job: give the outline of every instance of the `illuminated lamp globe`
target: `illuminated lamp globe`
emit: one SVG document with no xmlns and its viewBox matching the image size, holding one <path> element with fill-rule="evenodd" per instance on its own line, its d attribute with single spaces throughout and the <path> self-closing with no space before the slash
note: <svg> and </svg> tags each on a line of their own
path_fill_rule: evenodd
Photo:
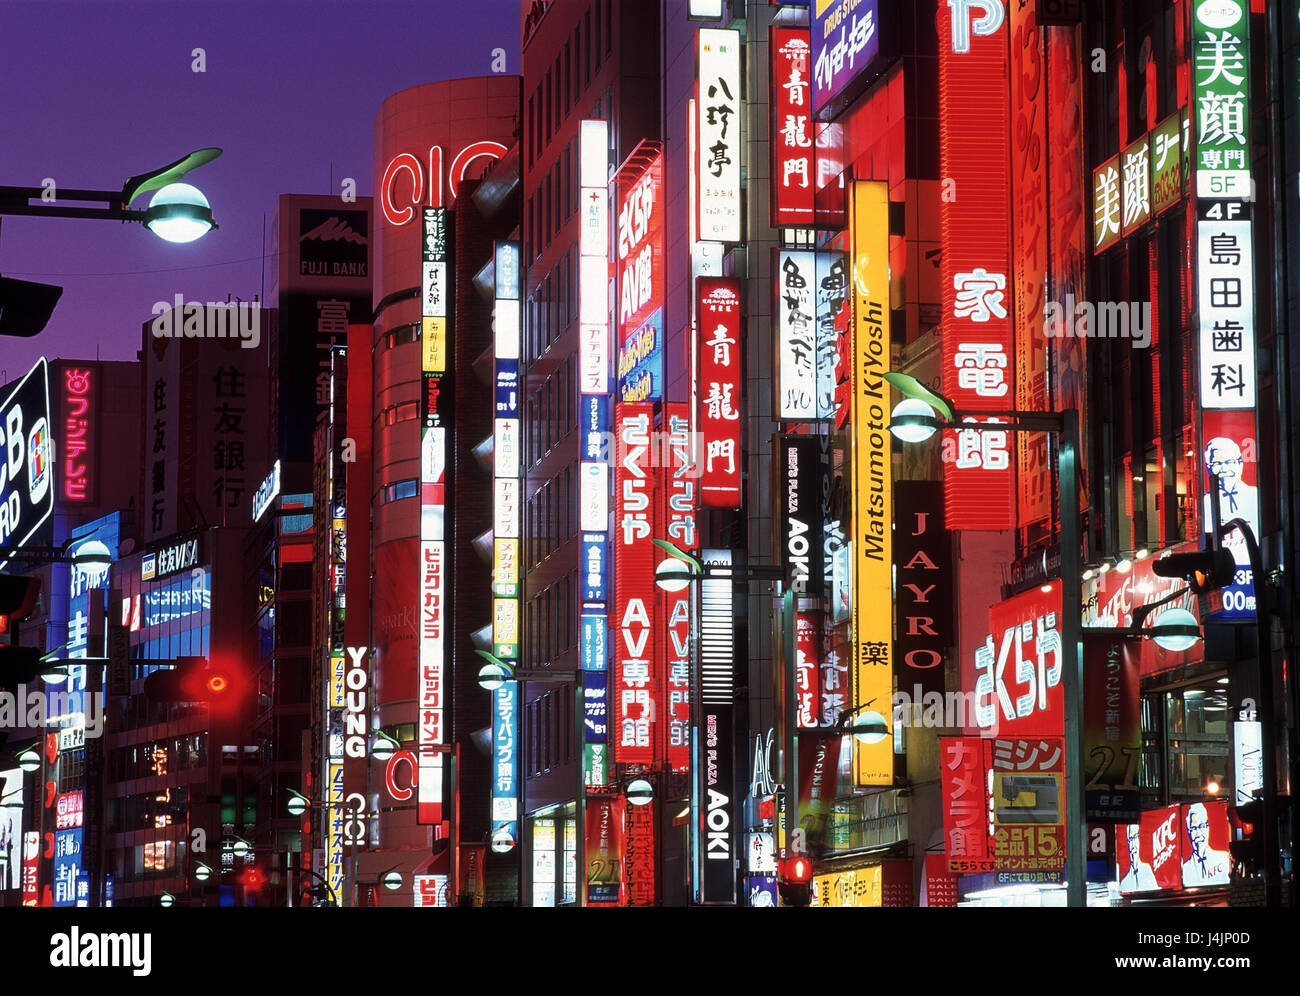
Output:
<svg viewBox="0 0 1300 996">
<path fill-rule="evenodd" d="M 175 898 L 172 894 L 164 892 L 160 898 L 160 905 L 164 907 L 171 907 L 175 901 Z"/>
<path fill-rule="evenodd" d="M 649 804 L 653 798 L 653 788 L 649 781 L 642 779 L 636 779 L 628 784 L 625 792 L 628 803 L 637 806 L 643 806 Z"/>
<path fill-rule="evenodd" d="M 308 800 L 301 796 L 292 793 L 286 807 L 291 816 L 298 817 L 302 816 L 307 810 L 309 805 Z"/>
<path fill-rule="evenodd" d="M 1163 627 L 1191 628 L 1186 632 L 1162 634 L 1157 632 L 1153 637 L 1155 643 L 1163 649 L 1176 652 L 1188 650 L 1200 640 L 1198 620 L 1189 610 L 1181 608 L 1172 608 L 1161 613 L 1154 621 L 1152 629 L 1158 631 Z"/>
<path fill-rule="evenodd" d="M 669 557 L 656 566 L 656 585 L 666 592 L 673 593 L 684 591 L 690 584 L 691 573 L 689 564 L 677 559 Z"/>
<path fill-rule="evenodd" d="M 145 224 L 156 236 L 173 243 L 188 243 L 196 240 L 215 227 L 209 202 L 199 189 L 187 183 L 172 183 L 159 190 L 153 197 L 145 214 Z"/>
<path fill-rule="evenodd" d="M 246 856 L 249 852 L 250 848 L 248 842 L 238 838 L 232 846 L 232 850 L 234 855 L 241 858 Z"/>
<path fill-rule="evenodd" d="M 878 743 L 890 736 L 890 729 L 884 716 L 875 711 L 864 711 L 854 718 L 850 727 L 854 736 L 866 744 L 873 744 Z"/>
<path fill-rule="evenodd" d="M 41 673 L 42 680 L 47 684 L 55 685 L 62 684 L 68 680 L 68 675 L 65 669 L 66 665 L 61 662 L 49 662 L 46 668 Z"/>
<path fill-rule="evenodd" d="M 42 763 L 40 755 L 34 748 L 28 748 L 19 755 L 16 760 L 19 766 L 24 772 L 31 773 L 40 769 Z"/>
<path fill-rule="evenodd" d="M 478 683 L 483 690 L 494 691 L 500 688 L 511 676 L 509 670 L 502 665 L 489 662 L 483 665 L 478 674 Z"/>
<path fill-rule="evenodd" d="M 79 545 L 72 554 L 71 559 L 74 565 L 81 568 L 94 567 L 101 567 L 111 565 L 113 557 L 109 549 L 104 543 L 97 540 L 90 540 Z"/>
<path fill-rule="evenodd" d="M 933 435 L 937 427 L 937 418 L 935 410 L 923 401 L 915 398 L 905 398 L 892 410 L 889 431 L 901 441 L 907 443 L 922 443 Z"/>
<path fill-rule="evenodd" d="M 211 877 L 212 869 L 208 866 L 204 864 L 199 864 L 194 871 L 194 876 L 197 881 L 202 882 L 208 881 Z"/>
<path fill-rule="evenodd" d="M 506 828 L 502 827 L 493 832 L 490 839 L 490 844 L 491 850 L 495 853 L 507 853 L 515 847 L 516 842 L 512 834 Z"/>
<path fill-rule="evenodd" d="M 376 760 L 385 763 L 391 759 L 395 753 L 398 745 L 389 737 L 382 733 L 377 733 L 373 740 L 371 748 L 371 757 Z"/>
<path fill-rule="evenodd" d="M 401 873 L 396 871 L 390 871 L 383 876 L 381 880 L 382 885 L 387 889 L 391 891 L 399 890 L 402 886 L 403 882 L 403 878 Z"/>
</svg>

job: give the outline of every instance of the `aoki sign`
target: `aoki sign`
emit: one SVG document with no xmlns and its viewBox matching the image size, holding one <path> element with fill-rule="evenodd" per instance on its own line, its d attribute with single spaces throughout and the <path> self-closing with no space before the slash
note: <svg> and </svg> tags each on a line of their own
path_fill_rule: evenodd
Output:
<svg viewBox="0 0 1300 996">
<path fill-rule="evenodd" d="M 444 170 L 444 151 L 441 145 L 430 146 L 424 160 L 409 152 L 398 153 L 386 165 L 378 190 L 380 205 L 388 224 L 402 226 L 412 221 L 418 207 L 442 208 L 455 200 L 460 183 L 467 177 L 470 165 L 480 158 L 500 159 L 508 149 L 496 141 L 484 140 L 469 144 L 459 151 Z M 444 199 L 444 183 L 450 196 Z"/>
</svg>

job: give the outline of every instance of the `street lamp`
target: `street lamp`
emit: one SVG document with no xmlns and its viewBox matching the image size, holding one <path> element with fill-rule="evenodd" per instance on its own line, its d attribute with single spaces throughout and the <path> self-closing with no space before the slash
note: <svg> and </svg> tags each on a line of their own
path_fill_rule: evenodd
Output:
<svg viewBox="0 0 1300 996">
<path fill-rule="evenodd" d="M 1062 602 L 1062 678 L 1065 715 L 1065 780 L 1067 784 L 1067 811 L 1074 815 L 1067 828 L 1067 906 L 1086 906 L 1086 859 L 1088 844 L 1082 753 L 1082 676 L 1081 629 L 1082 581 L 1080 567 L 1081 530 L 1079 520 L 1079 433 L 1077 408 L 1057 413 L 1013 411 L 957 411 L 947 399 L 929 390 L 912 376 L 894 371 L 882 375 L 906 399 L 892 412 L 890 432 L 905 442 L 921 427 L 939 428 L 945 425 L 960 431 L 991 432 L 1048 432 L 1060 437 L 1059 471 Z M 903 408 L 911 400 L 931 410 L 922 412 L 916 404 Z"/>
<path fill-rule="evenodd" d="M 175 896 L 165 891 L 160 897 L 159 902 L 162 907 L 171 907 L 175 901 Z"/>
<path fill-rule="evenodd" d="M 567 669 L 526 669 L 516 668 L 487 651 L 475 648 L 475 653 L 485 659 L 486 663 L 480 670 L 478 676 L 478 683 L 480 687 L 489 692 L 495 691 L 508 682 L 541 682 L 566 683 L 575 681 L 579 675 L 579 671 Z"/>
<path fill-rule="evenodd" d="M 645 806 L 653 801 L 654 793 L 652 784 L 644 778 L 637 778 L 626 785 L 625 794 L 628 803 L 635 806 Z"/>
<path fill-rule="evenodd" d="M 382 763 L 389 761 L 401 746 L 399 742 L 381 730 L 375 732 L 371 747 L 371 757 Z"/>
<path fill-rule="evenodd" d="M 207 198 L 193 185 L 177 182 L 181 177 L 221 156 L 222 149 L 211 147 L 195 151 L 172 163 L 127 179 L 120 190 L 54 188 L 55 199 L 48 199 L 50 190 L 44 187 L 0 186 L 0 214 L 20 216 L 110 220 L 140 223 L 165 240 L 176 243 L 191 242 L 217 227 Z M 132 209 L 131 204 L 139 196 L 150 191 L 157 191 L 147 210 Z M 68 201 L 104 205 L 100 207 L 68 205 Z"/>
<path fill-rule="evenodd" d="M 21 770 L 27 773 L 32 773 L 38 771 L 42 765 L 42 758 L 33 745 L 19 754 L 16 760 Z"/>
<path fill-rule="evenodd" d="M 198 862 L 193 873 L 196 880 L 202 883 L 208 881 L 211 877 L 213 873 L 213 869 L 204 863 Z"/>
</svg>

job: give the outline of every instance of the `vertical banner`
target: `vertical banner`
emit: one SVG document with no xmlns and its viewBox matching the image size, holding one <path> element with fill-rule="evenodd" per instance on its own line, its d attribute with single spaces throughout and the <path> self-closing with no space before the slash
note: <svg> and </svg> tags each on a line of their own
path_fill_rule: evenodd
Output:
<svg viewBox="0 0 1300 996">
<path fill-rule="evenodd" d="M 945 846 L 949 871 L 960 874 L 977 873 L 993 870 L 996 866 L 990 852 L 990 807 L 984 763 L 983 740 L 979 737 L 940 738 L 940 779 Z"/>
<path fill-rule="evenodd" d="M 816 254 L 811 251 L 776 250 L 777 264 L 775 285 L 776 297 L 777 371 L 777 418 L 784 421 L 806 421 L 818 418 L 818 390 L 816 308 Z"/>
<path fill-rule="evenodd" d="M 518 790 L 517 777 L 518 683 L 507 682 L 493 691 L 493 776 L 491 796 L 492 818 L 492 841 L 499 849 L 508 839 L 512 844 L 518 840 Z"/>
<path fill-rule="evenodd" d="M 769 30 L 772 121 L 771 132 L 771 224 L 775 227 L 789 226 L 812 227 L 815 189 L 814 161 L 809 82 L 810 35 L 806 28 L 779 27 L 774 25 Z"/>
<path fill-rule="evenodd" d="M 606 681 L 591 683 L 592 674 L 606 671 L 608 655 L 609 553 L 609 368 L 612 349 L 609 320 L 609 289 L 608 122 L 601 120 L 582 120 L 579 135 L 579 171 L 581 226 L 579 245 L 579 490 L 579 526 L 581 533 L 580 659 L 582 669 L 587 672 L 586 705 L 589 716 L 600 710 L 603 729 L 607 691 Z M 592 746 L 604 751 L 604 735 Z"/>
<path fill-rule="evenodd" d="M 819 709 L 821 694 L 821 682 L 819 673 L 822 620 L 822 614 L 817 612 L 798 612 L 795 621 L 796 712 L 798 726 L 802 729 L 816 729 L 821 726 Z"/>
<path fill-rule="evenodd" d="M 640 143 L 615 176 L 618 203 L 616 248 L 617 252 L 619 327 L 617 362 L 619 400 L 626 402 L 655 401 L 663 395 L 663 319 L 665 267 L 663 157 L 656 144 Z"/>
<path fill-rule="evenodd" d="M 587 801 L 585 812 L 586 906 L 619 906 L 623 884 L 622 865 L 624 808 L 627 802 L 621 797 L 596 796 Z"/>
<path fill-rule="evenodd" d="M 822 504 L 822 437 L 782 435 L 778 445 L 778 516 L 780 563 L 787 568 L 792 590 L 800 598 L 819 598 L 823 592 L 824 550 Z"/>
<path fill-rule="evenodd" d="M 699 379 L 701 390 L 699 400 L 700 408 L 698 421 L 703 464 L 700 480 L 701 504 L 707 507 L 738 509 L 741 505 L 741 354 L 739 348 L 741 320 L 740 285 L 735 278 L 696 278 L 700 338 Z"/>
<path fill-rule="evenodd" d="M 942 483 L 935 481 L 897 481 L 894 485 L 895 508 L 899 509 L 894 537 L 894 565 L 896 585 L 895 656 L 898 689 L 917 703 L 926 692 L 944 692 L 944 662 L 956 640 L 952 581 L 953 571 L 951 536 L 945 527 Z"/>
<path fill-rule="evenodd" d="M 697 783 L 694 795 L 700 801 L 693 834 L 693 852 L 697 857 L 698 893 L 701 904 L 734 904 L 736 900 L 736 807 L 734 795 L 734 764 L 733 706 L 735 693 L 735 620 L 733 605 L 732 553 L 724 549 L 703 549 L 701 558 L 709 575 L 701 583 L 700 652 L 699 762 L 695 768 Z"/>
<path fill-rule="evenodd" d="M 623 845 L 623 865 L 625 906 L 656 906 L 655 868 L 656 828 L 655 812 L 658 802 L 652 801 L 644 805 L 627 804 L 624 810 L 625 830 Z"/>
<path fill-rule="evenodd" d="M 891 438 L 887 428 L 889 416 L 889 388 L 882 375 L 890 370 L 890 287 L 888 257 L 889 207 L 886 183 L 855 180 L 851 192 L 853 284 L 853 400 L 852 404 L 854 549 L 853 652 L 853 708 L 859 710 L 853 721 L 859 731 L 854 737 L 854 784 L 861 786 L 894 784 L 894 752 L 891 703 L 893 687 L 892 537 Z"/>
<path fill-rule="evenodd" d="M 831 420 L 836 430 L 844 428 L 850 413 L 852 388 L 851 377 L 851 319 L 847 255 L 840 252 L 818 252 L 815 259 L 816 285 L 817 361 L 817 418 Z"/>
<path fill-rule="evenodd" d="M 1010 238 L 1010 106 L 1007 31 L 999 2 L 996 17 L 976 22 L 983 30 L 972 30 L 968 4 L 939 5 L 940 174 L 943 178 L 940 209 L 943 371 L 942 392 L 960 408 L 988 411 L 1011 410 L 1014 406 L 1012 356 L 1012 286 L 1008 279 Z M 1015 523 L 1008 433 L 944 430 L 946 519 L 950 529 L 1005 530 Z"/>
<path fill-rule="evenodd" d="M 999 871 L 1034 872 L 1062 871 L 1065 857 L 1064 745 L 1063 739 L 1034 737 L 1027 739 L 996 738 L 983 740 L 993 799 L 993 829 L 991 852 Z"/>
<path fill-rule="evenodd" d="M 692 586 L 684 582 L 677 591 L 659 590 L 660 616 L 666 628 L 666 659 L 660 698 L 665 705 L 665 721 L 661 726 L 666 739 L 664 753 L 671 771 L 684 774 L 690 767 L 690 727 L 691 647 L 693 624 L 691 612 Z M 665 537 L 684 551 L 694 555 L 698 544 L 696 521 L 697 486 L 691 452 L 690 411 L 688 403 L 666 403 L 664 407 L 664 425 L 667 438 L 668 465 L 661 470 L 661 497 L 658 505 L 663 515 L 663 531 L 655 534 Z M 672 559 L 657 550 L 657 560 Z"/>
<path fill-rule="evenodd" d="M 1086 818 L 1089 822 L 1126 823 L 1139 818 L 1140 802 L 1137 775 L 1142 739 L 1139 685 L 1140 638 L 1111 637 L 1089 634 L 1084 630 L 1084 708 L 1083 739 Z"/>
<path fill-rule="evenodd" d="M 1047 410 L 1047 345 L 1043 330 L 1048 247 L 1047 232 L 1047 176 L 1046 103 L 1047 85 L 1043 43 L 1037 19 L 1037 3 L 1009 3 L 1012 119 L 1011 135 L 1012 187 L 1013 281 L 1016 408 L 1027 411 Z M 1019 528 L 1024 528 L 1047 520 L 1051 510 L 1051 477 L 1048 433 L 1019 433 L 1015 435 L 1017 455 L 1016 485 Z"/>
<path fill-rule="evenodd" d="M 741 193 L 742 103 L 740 63 L 741 40 L 738 30 L 700 28 L 697 35 L 697 75 L 695 92 L 697 121 L 695 173 L 698 181 L 697 220 L 698 238 L 703 241 L 741 242 Z"/>
<path fill-rule="evenodd" d="M 655 547 L 651 541 L 656 487 L 650 451 L 655 406 L 650 403 L 619 403 L 616 407 L 616 444 L 617 448 L 614 553 L 615 575 L 615 655 L 613 697 L 615 730 L 614 759 L 619 764 L 653 764 L 656 760 L 656 731 L 659 720 L 656 701 L 664 630 L 656 625 Z"/>
<path fill-rule="evenodd" d="M 420 824 L 440 824 L 443 820 L 444 751 L 447 743 L 444 721 L 446 627 L 449 591 L 445 533 L 448 491 L 447 436 L 452 408 L 446 387 L 451 336 L 446 211 L 441 208 L 425 208 L 422 218 L 422 365 L 423 389 L 421 395 L 419 612 L 417 706 L 417 750 L 418 764 L 417 819 Z"/>
</svg>

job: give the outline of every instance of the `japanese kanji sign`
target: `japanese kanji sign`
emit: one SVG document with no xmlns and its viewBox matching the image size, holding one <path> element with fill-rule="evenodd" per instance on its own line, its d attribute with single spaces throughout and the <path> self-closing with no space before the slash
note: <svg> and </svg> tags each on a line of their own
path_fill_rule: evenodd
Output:
<svg viewBox="0 0 1300 996">
<path fill-rule="evenodd" d="M 1152 215 L 1150 154 L 1151 148 L 1150 134 L 1144 134 L 1124 148 L 1120 155 L 1121 171 L 1123 188 L 1122 207 L 1122 233 L 1125 237 L 1146 223 Z"/>
<path fill-rule="evenodd" d="M 666 648 L 659 699 L 664 705 L 664 722 L 660 724 L 665 743 L 663 753 L 672 771 L 686 773 L 690 765 L 690 669 L 692 632 L 690 585 L 678 591 L 659 590 L 659 617 L 666 630 L 660 638 Z M 667 459 L 657 470 L 660 479 L 656 507 L 658 516 L 655 535 L 666 538 L 685 551 L 694 553 L 698 545 L 697 517 L 698 481 L 694 478 L 690 450 L 690 413 L 688 403 L 665 403 L 663 429 L 667 436 Z M 668 555 L 656 549 L 656 565 Z"/>
<path fill-rule="evenodd" d="M 819 115 L 878 55 L 880 48 L 880 31 L 878 0 L 817 0 L 812 10 L 811 31 L 813 67 L 813 112 Z"/>
<path fill-rule="evenodd" d="M 698 237 L 704 241 L 737 242 L 741 240 L 741 149 L 742 111 L 740 61 L 740 32 L 733 30 L 702 28 L 698 32 L 698 71 L 696 89 L 697 124 L 695 178 L 697 183 Z"/>
<path fill-rule="evenodd" d="M 663 155 L 641 145 L 636 149 L 615 177 L 618 193 L 617 238 L 616 242 L 619 310 L 618 366 L 619 398 L 625 402 L 657 400 L 662 394 L 664 273 L 663 206 Z"/>
<path fill-rule="evenodd" d="M 818 417 L 818 390 L 816 304 L 816 257 L 811 251 L 778 250 L 776 278 L 773 282 L 776 296 L 777 336 L 778 340 L 777 417 L 782 420 L 812 420 Z"/>
<path fill-rule="evenodd" d="M 772 174 L 772 225 L 777 226 L 809 226 L 813 224 L 815 185 L 815 162 L 809 74 L 809 35 L 806 29 L 773 26 L 770 31 L 771 79 L 773 124 L 771 130 Z"/>
<path fill-rule="evenodd" d="M 697 278 L 697 290 L 700 352 L 699 363 L 699 427 L 702 449 L 701 504 L 708 507 L 739 508 L 741 501 L 741 353 L 739 348 L 741 333 L 741 306 L 738 280 L 731 278 Z"/>
<path fill-rule="evenodd" d="M 1176 110 L 1157 125 L 1150 134 L 1150 151 L 1152 212 L 1158 215 L 1178 202 L 1185 190 L 1182 149 L 1184 112 Z"/>
<path fill-rule="evenodd" d="M 1200 387 L 1202 407 L 1206 409 L 1252 409 L 1256 406 L 1253 253 L 1250 220 L 1211 220 L 1202 218 L 1197 224 L 1198 265 L 1197 274 L 1200 336 Z M 1213 208 L 1229 209 L 1240 206 L 1232 202 L 1214 203 Z"/>
<path fill-rule="evenodd" d="M 1086 818 L 1093 822 L 1126 822 L 1137 818 L 1140 806 L 1137 770 L 1141 752 L 1141 735 L 1139 658 L 1141 639 L 1090 635 L 1084 633 L 1084 776 L 1086 784 Z"/>
<path fill-rule="evenodd" d="M 1049 583 L 1047 592 L 1035 588 L 993 605 L 989 611 L 989 635 L 974 655 L 974 675 L 963 684 L 975 693 L 976 726 L 987 734 L 1026 736 L 1062 736 L 1064 728 L 1061 622 L 1062 586 L 1058 579 Z"/>
<path fill-rule="evenodd" d="M 955 873 L 975 873 L 994 870 L 996 865 L 990 853 L 990 800 L 988 796 L 982 739 L 978 737 L 940 738 L 940 779 L 945 846 L 949 870 Z"/>
<path fill-rule="evenodd" d="M 1197 198 L 1206 199 L 1229 198 L 1247 200 L 1252 199 L 1250 167 L 1249 122 L 1249 6 L 1246 0 L 1216 0 L 1193 5 L 1193 111 L 1196 135 L 1195 173 Z"/>
</svg>

